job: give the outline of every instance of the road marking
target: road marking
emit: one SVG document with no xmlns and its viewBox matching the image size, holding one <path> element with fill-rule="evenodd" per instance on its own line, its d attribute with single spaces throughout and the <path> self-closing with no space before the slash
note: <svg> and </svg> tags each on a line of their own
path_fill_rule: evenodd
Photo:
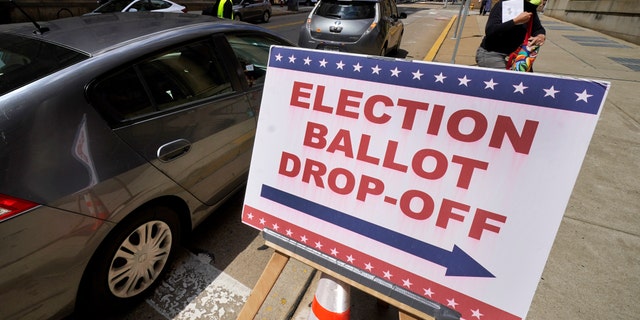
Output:
<svg viewBox="0 0 640 320">
<path fill-rule="evenodd" d="M 295 25 L 301 25 L 305 23 L 306 22 L 302 22 L 298 21 L 299 22 L 294 22 L 283 24 L 273 25 L 265 27 L 267 29 L 277 29 L 283 27 Z"/>
<path fill-rule="evenodd" d="M 194 255 L 190 252 L 179 257 L 167 279 L 160 284 L 152 296 L 146 302 L 159 313 L 166 318 L 176 320 L 235 319 L 252 290 L 210 264 L 211 258 L 205 254 Z"/>
</svg>

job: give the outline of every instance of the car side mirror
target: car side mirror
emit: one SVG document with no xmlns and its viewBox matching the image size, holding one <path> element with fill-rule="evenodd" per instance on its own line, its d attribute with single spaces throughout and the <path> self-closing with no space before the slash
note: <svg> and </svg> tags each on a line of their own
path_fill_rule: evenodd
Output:
<svg viewBox="0 0 640 320">
<path fill-rule="evenodd" d="M 137 12 L 138 10 L 134 8 L 130 8 L 130 9 L 126 11 L 128 12 Z"/>
</svg>

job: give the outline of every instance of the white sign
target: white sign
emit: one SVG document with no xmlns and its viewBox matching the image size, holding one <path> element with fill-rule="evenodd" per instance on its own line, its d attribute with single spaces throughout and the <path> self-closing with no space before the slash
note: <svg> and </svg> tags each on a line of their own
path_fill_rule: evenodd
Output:
<svg viewBox="0 0 640 320">
<path fill-rule="evenodd" d="M 519 15 L 520 13 L 524 12 L 524 4 L 522 0 L 512 0 L 506 1 L 501 2 L 502 8 L 502 21 L 503 23 L 513 19 Z"/>
<path fill-rule="evenodd" d="M 460 312 L 463 319 L 521 319 L 526 315 L 592 135 L 609 86 L 605 83 L 532 74 L 282 47 L 272 47 L 246 194 L 243 222 L 260 229 L 269 229 L 404 289 Z"/>
</svg>

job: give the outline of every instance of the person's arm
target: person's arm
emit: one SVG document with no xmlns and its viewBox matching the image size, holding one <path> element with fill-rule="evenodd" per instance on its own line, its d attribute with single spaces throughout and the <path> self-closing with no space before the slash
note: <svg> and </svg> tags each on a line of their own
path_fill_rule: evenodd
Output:
<svg viewBox="0 0 640 320">
<path fill-rule="evenodd" d="M 491 37 L 497 34 L 502 33 L 516 25 L 515 20 L 510 20 L 503 23 L 502 20 L 502 2 L 498 2 L 495 6 L 490 12 L 485 28 L 485 34 L 487 37 Z"/>
<path fill-rule="evenodd" d="M 542 25 L 540 20 L 537 14 L 533 14 L 533 20 L 531 36 L 530 41 L 530 45 L 536 45 L 540 46 L 543 45 L 546 40 L 546 31 Z"/>
</svg>

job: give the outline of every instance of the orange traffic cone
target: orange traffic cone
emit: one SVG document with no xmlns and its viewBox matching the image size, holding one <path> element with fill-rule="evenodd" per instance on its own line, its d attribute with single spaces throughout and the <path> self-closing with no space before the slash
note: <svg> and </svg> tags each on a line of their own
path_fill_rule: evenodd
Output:
<svg viewBox="0 0 640 320">
<path fill-rule="evenodd" d="M 312 305 L 312 311 L 309 315 L 308 320 L 348 320 L 350 316 L 350 286 L 343 282 L 333 277 L 323 273 L 320 278 L 318 284 Z"/>
</svg>

